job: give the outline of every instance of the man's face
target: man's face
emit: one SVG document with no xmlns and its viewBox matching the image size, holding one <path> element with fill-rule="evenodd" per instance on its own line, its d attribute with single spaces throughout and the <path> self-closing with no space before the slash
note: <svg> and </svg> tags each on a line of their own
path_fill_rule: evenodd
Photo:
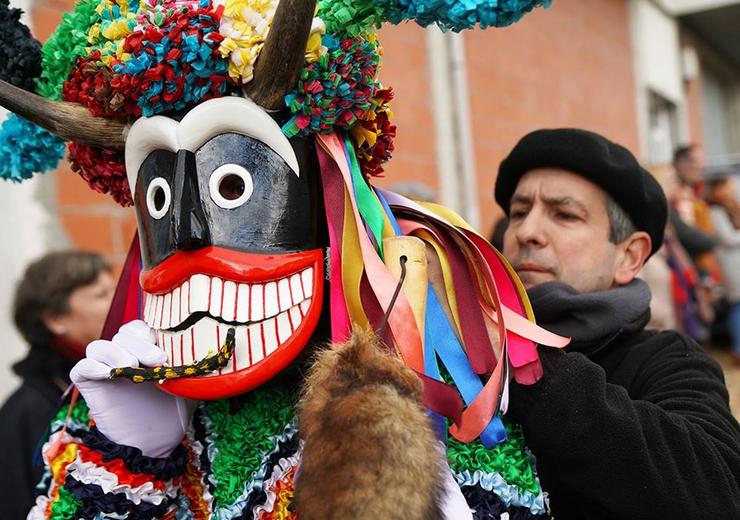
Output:
<svg viewBox="0 0 740 520">
<path fill-rule="evenodd" d="M 527 288 L 549 281 L 561 281 L 571 286 L 581 293 L 594 292 L 607 289 L 613 285 L 617 262 L 618 246 L 609 241 L 609 221 L 606 209 L 606 193 L 594 184 L 580 176 L 563 170 L 544 168 L 530 171 L 522 177 L 518 184 L 510 205 L 510 223 L 504 237 L 504 254 L 510 262 Z"/>
</svg>

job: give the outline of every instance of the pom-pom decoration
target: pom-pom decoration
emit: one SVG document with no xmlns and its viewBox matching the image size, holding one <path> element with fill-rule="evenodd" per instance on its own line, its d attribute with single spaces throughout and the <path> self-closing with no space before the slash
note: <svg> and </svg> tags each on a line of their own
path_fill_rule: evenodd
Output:
<svg viewBox="0 0 740 520">
<path fill-rule="evenodd" d="M 358 123 L 351 130 L 351 135 L 356 149 L 361 171 L 366 176 L 380 176 L 384 171 L 382 165 L 390 159 L 394 148 L 393 140 L 396 134 L 396 127 L 391 121 L 393 115 L 389 105 L 394 96 L 391 88 L 376 91 L 372 104 L 373 106 Z"/>
<path fill-rule="evenodd" d="M 233 94 L 253 78 L 254 65 L 268 35 L 279 0 L 79 0 L 39 52 L 39 45 L 19 21 L 20 11 L 9 8 L 8 0 L 0 0 L 0 78 L 33 91 L 47 98 L 77 103 L 88 108 L 93 115 L 122 120 L 188 110 L 206 99 Z M 376 176 L 383 172 L 382 164 L 391 157 L 395 132 L 388 104 L 392 96 L 390 90 L 381 90 L 377 78 L 381 48 L 373 31 L 386 22 L 416 21 L 423 26 L 435 22 L 444 29 L 459 30 L 475 27 L 503 26 L 511 24 L 536 7 L 549 5 L 552 0 L 319 0 L 305 54 L 306 63 L 295 90 L 284 99 L 291 116 L 282 129 L 288 137 L 313 133 L 328 133 L 339 128 L 350 132 L 363 175 Z M 3 177 L 18 180 L 56 166 L 63 153 L 60 140 L 24 120 L 10 118 L 0 133 L 0 159 Z M 131 197 L 125 180 L 123 155 L 73 143 L 69 149 L 74 168 L 97 192 L 110 193 L 120 204 L 131 204 Z"/>
<path fill-rule="evenodd" d="M 17 183 L 30 178 L 36 173 L 42 173 L 57 167 L 64 154 L 64 141 L 38 126 L 14 114 L 10 114 L 0 128 L 0 177 Z"/>
<path fill-rule="evenodd" d="M 221 20 L 220 33 L 225 37 L 220 46 L 221 57 L 229 59 L 229 74 L 231 78 L 245 84 L 253 80 L 254 65 L 263 47 L 271 26 L 278 3 L 267 0 L 226 0 Z M 317 60 L 326 53 L 326 48 L 322 44 L 322 36 L 325 31 L 324 22 L 319 18 L 314 18 L 306 50 L 306 61 L 310 63 Z"/>
<path fill-rule="evenodd" d="M 100 21 L 89 28 L 88 33 L 89 51 L 99 53 L 99 60 L 106 65 L 110 66 L 115 60 L 121 60 L 127 58 L 123 50 L 123 43 L 126 37 L 132 33 L 137 26 L 137 10 L 140 3 L 136 0 L 102 0 L 97 6 L 95 11 Z"/>
<path fill-rule="evenodd" d="M 25 90 L 34 91 L 34 80 L 41 74 L 41 46 L 31 35 L 29 29 L 20 22 L 21 10 L 9 8 L 9 0 L 0 0 L 0 79 Z"/>
<path fill-rule="evenodd" d="M 70 73 L 71 68 L 78 58 L 87 56 L 88 32 L 91 26 L 101 21 L 96 11 L 99 3 L 94 0 L 81 0 L 76 4 L 73 12 L 63 15 L 62 22 L 44 45 L 42 49 L 42 72 L 37 85 L 37 92 L 44 97 L 55 100 L 62 100 L 62 88 Z"/>
<path fill-rule="evenodd" d="M 302 71 L 297 89 L 286 97 L 286 104 L 294 115 L 283 127 L 283 132 L 289 137 L 313 132 L 324 133 L 331 132 L 335 127 L 349 129 L 371 109 L 373 97 L 378 85 L 376 77 L 381 49 L 375 35 L 366 35 L 340 41 L 328 34 L 323 41 L 329 52 L 316 62 L 310 63 Z"/>
<path fill-rule="evenodd" d="M 227 62 L 221 58 L 218 48 L 224 37 L 218 32 L 220 11 L 206 9 L 175 11 L 164 27 L 148 27 L 142 31 L 136 31 L 127 37 L 123 47 L 124 51 L 131 55 L 130 59 L 113 65 L 113 70 L 120 74 L 116 85 L 117 89 L 138 104 L 142 115 L 149 116 L 166 112 L 183 110 L 209 98 L 223 96 L 229 91 Z"/>
<path fill-rule="evenodd" d="M 318 0 L 318 14 L 325 24 L 327 32 L 341 38 L 354 37 L 374 29 L 380 29 L 382 24 L 387 18 L 387 12 L 389 8 L 389 2 L 368 0 Z"/>
<path fill-rule="evenodd" d="M 63 86 L 63 100 L 73 102 L 88 107 L 92 114 L 96 116 L 127 119 L 127 113 L 137 111 L 136 102 L 130 102 L 124 93 L 114 87 L 116 82 L 114 72 L 102 62 L 100 51 L 94 51 L 90 56 L 79 58 L 68 79 Z"/>
<path fill-rule="evenodd" d="M 100 193 L 109 193 L 117 203 L 123 206 L 130 206 L 134 204 L 126 175 L 124 153 L 76 143 L 69 143 L 69 154 L 72 170 L 79 174 L 88 184 L 90 188 Z"/>
<path fill-rule="evenodd" d="M 457 32 L 467 29 L 471 29 L 477 26 L 483 29 L 490 27 L 505 27 L 518 21 L 527 13 L 537 7 L 549 7 L 553 0 L 382 0 L 390 5 L 387 15 L 390 23 L 399 23 L 406 20 L 414 20 L 420 25 L 425 27 L 436 22 L 443 30 L 451 30 Z"/>
</svg>

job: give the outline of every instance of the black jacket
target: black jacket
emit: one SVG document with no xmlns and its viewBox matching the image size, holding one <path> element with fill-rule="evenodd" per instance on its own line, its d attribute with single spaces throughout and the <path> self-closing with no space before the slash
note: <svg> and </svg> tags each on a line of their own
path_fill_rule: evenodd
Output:
<svg viewBox="0 0 740 520">
<path fill-rule="evenodd" d="M 641 326 L 638 331 L 627 333 L 622 329 L 604 340 L 588 345 L 575 345 L 564 351 L 540 348 L 545 376 L 533 386 L 512 385 L 510 416 L 522 424 L 529 447 L 535 456 L 543 488 L 550 492 L 552 512 L 557 520 L 582 519 L 740 519 L 740 428 L 730 412 L 727 392 L 720 367 L 692 340 L 680 333 L 644 331 Z"/>
<path fill-rule="evenodd" d="M 43 474 L 43 463 L 34 467 L 32 463 L 37 446 L 47 430 L 51 419 L 59 407 L 63 389 L 68 382 L 68 375 L 73 363 L 51 349 L 43 347 L 35 347 L 30 349 L 28 356 L 13 367 L 15 372 L 23 379 L 20 388 L 13 393 L 0 410 L 0 459 L 2 463 L 0 474 L 0 517 L 4 520 L 24 519 L 34 503 L 33 491 Z"/>
</svg>

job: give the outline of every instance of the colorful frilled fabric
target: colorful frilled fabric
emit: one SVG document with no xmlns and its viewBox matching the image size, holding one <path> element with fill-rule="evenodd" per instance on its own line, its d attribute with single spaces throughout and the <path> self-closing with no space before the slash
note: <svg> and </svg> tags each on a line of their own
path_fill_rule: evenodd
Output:
<svg viewBox="0 0 740 520">
<path fill-rule="evenodd" d="M 115 518 L 121 520 L 165 518 L 182 520 L 254 518 L 258 520 L 296 520 L 300 513 L 292 509 L 293 486 L 302 448 L 294 421 L 294 393 L 285 388 L 274 387 L 256 391 L 236 399 L 205 402 L 199 407 L 183 442 L 168 459 L 153 459 L 142 456 L 139 450 L 114 444 L 101 435 L 90 421 L 84 401 L 76 403 L 64 434 L 62 430 L 67 408 L 62 409 L 52 423 L 52 433 L 45 447 L 51 446 L 58 435 L 66 436 L 53 458 L 46 457 L 46 473 L 39 487 L 36 505 L 28 518 L 32 520 L 51 519 L 58 520 Z M 523 520 L 548 518 L 546 497 L 540 487 L 531 454 L 526 450 L 520 430 L 505 421 L 509 440 L 490 450 L 478 444 L 463 445 L 451 439 L 447 447 L 450 467 L 476 519 L 510 518 Z"/>
<path fill-rule="evenodd" d="M 143 116 L 182 112 L 209 98 L 240 93 L 241 86 L 253 80 L 254 65 L 268 35 L 279 0 L 80 0 L 41 49 L 41 69 L 38 65 L 39 45 L 19 22 L 19 11 L 8 9 L 7 0 L 0 0 L 0 59 L 0 79 L 35 91 L 48 99 L 75 102 L 88 108 L 93 115 L 127 121 Z M 365 177 L 382 174 L 382 164 L 390 159 L 396 130 L 390 121 L 390 91 L 382 88 L 378 76 L 381 48 L 375 32 L 386 21 L 416 20 L 421 25 L 436 23 L 449 30 L 509 25 L 535 7 L 550 5 L 547 0 L 319 0 L 305 54 L 306 62 L 295 90 L 284 99 L 289 120 L 282 126 L 287 137 L 350 129 Z M 0 129 L 0 177 L 20 182 L 37 172 L 55 168 L 63 153 L 63 142 L 28 123 L 12 120 Z M 68 148 L 72 168 L 96 191 L 109 194 L 122 206 L 133 204 L 125 178 L 123 153 L 76 143 Z"/>
</svg>

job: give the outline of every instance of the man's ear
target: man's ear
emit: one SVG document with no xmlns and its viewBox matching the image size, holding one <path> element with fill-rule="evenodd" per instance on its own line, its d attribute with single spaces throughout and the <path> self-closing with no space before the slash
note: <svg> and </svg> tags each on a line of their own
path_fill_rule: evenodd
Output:
<svg viewBox="0 0 740 520">
<path fill-rule="evenodd" d="M 618 286 L 629 284 L 637 275 L 643 266 L 650 254 L 652 246 L 651 238 L 646 232 L 638 231 L 633 233 L 618 246 L 619 250 L 616 268 L 614 275 L 614 284 Z"/>
<path fill-rule="evenodd" d="M 49 313 L 44 313 L 42 317 L 42 321 L 44 324 L 54 335 L 59 336 L 66 334 L 67 330 L 67 317 L 63 315 L 53 315 Z"/>
</svg>

